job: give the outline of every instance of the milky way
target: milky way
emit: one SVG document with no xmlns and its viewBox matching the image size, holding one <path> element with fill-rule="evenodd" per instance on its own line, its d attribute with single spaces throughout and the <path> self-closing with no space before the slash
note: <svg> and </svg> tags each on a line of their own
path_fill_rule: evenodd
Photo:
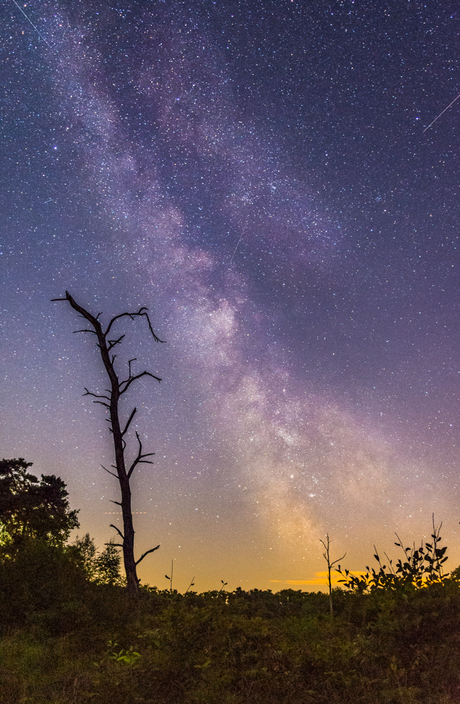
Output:
<svg viewBox="0 0 460 704">
<path fill-rule="evenodd" d="M 365 2 L 185 2 L 67 3 L 38 1 L 24 7 L 29 23 L 13 2 L 2 6 L 1 234 L 2 242 L 2 368 L 1 450 L 4 457 L 24 456 L 39 472 L 60 474 L 67 483 L 73 506 L 80 508 L 81 532 L 89 531 L 100 545 L 110 537 L 117 487 L 99 466 L 111 463 L 110 439 L 101 407 L 82 397 L 84 388 L 103 389 L 103 378 L 91 339 L 70 334 L 80 326 L 69 308 L 49 301 L 67 291 L 102 319 L 147 305 L 163 345 L 156 345 L 140 326 L 129 326 L 119 368 L 130 358 L 162 378 L 160 386 L 143 379 L 131 398 L 139 410 L 136 427 L 156 459 L 134 478 L 138 552 L 160 543 L 162 549 L 145 561 L 141 578 L 163 588 L 172 558 L 179 590 L 195 579 L 195 589 L 248 587 L 283 588 L 292 583 L 308 585 L 323 567 L 321 540 L 329 531 L 333 552 L 346 553 L 350 569 L 368 564 L 374 542 L 389 550 L 396 530 L 409 544 L 429 534 L 432 512 L 443 523 L 453 569 L 460 560 L 457 504 L 460 369 L 458 296 L 459 152 L 459 105 L 432 121 L 458 93 L 460 17 L 435 3 Z"/>
</svg>

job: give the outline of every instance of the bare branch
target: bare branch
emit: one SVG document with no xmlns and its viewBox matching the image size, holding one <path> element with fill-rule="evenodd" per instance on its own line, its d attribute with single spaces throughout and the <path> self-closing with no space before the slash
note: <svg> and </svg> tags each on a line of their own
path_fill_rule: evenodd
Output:
<svg viewBox="0 0 460 704">
<path fill-rule="evenodd" d="M 321 538 L 320 541 L 325 549 L 325 553 L 323 553 L 323 556 L 326 561 L 331 568 L 336 564 L 343 560 L 346 555 L 346 553 L 341 557 L 331 562 L 330 559 L 330 544 L 329 535 L 327 535 L 327 543 L 325 543 Z"/>
<path fill-rule="evenodd" d="M 119 319 L 125 317 L 129 317 L 132 321 L 136 317 L 145 317 L 147 320 L 149 329 L 155 341 L 163 343 L 163 342 L 155 333 L 152 326 L 148 313 L 148 309 L 144 306 L 139 309 L 139 311 L 132 313 L 126 312 L 118 315 L 113 318 L 110 322 L 104 334 L 106 338 L 113 324 Z"/>
<path fill-rule="evenodd" d="M 110 500 L 110 502 L 115 504 L 119 506 L 123 505 L 121 503 L 121 502 L 116 501 L 114 500 Z"/>
<path fill-rule="evenodd" d="M 140 309 L 139 314 L 140 315 L 146 318 L 148 323 L 149 329 L 152 335 L 156 342 L 165 343 L 165 341 L 161 340 L 155 333 L 151 324 L 151 323 L 147 310 L 149 310 L 145 307 L 144 307 Z"/>
<path fill-rule="evenodd" d="M 88 395 L 97 399 L 92 402 L 105 406 L 105 407 L 110 410 L 110 405 L 107 401 L 111 401 L 109 397 L 102 394 L 97 394 L 93 392 L 90 392 L 85 386 L 85 394 L 82 395 L 84 396 Z M 103 398 L 108 400 L 106 401 L 101 401 L 102 397 Z"/>
<path fill-rule="evenodd" d="M 124 429 L 121 434 L 122 436 L 123 437 L 126 433 L 137 411 L 137 410 L 136 406 L 131 413 L 131 414 L 126 424 Z"/>
<path fill-rule="evenodd" d="M 110 397 L 103 394 L 99 394 L 92 392 L 90 392 L 85 386 L 85 392 L 84 396 L 89 395 L 94 397 L 98 399 L 100 398 L 104 398 L 108 401 L 110 401 Z"/>
<path fill-rule="evenodd" d="M 128 368 L 129 372 L 128 374 L 128 378 L 131 378 L 132 374 L 131 367 L 132 362 L 137 361 L 137 358 L 133 358 L 128 361 Z"/>
<path fill-rule="evenodd" d="M 108 403 L 101 401 L 93 401 L 94 403 L 99 404 L 104 406 L 108 409 L 110 409 L 110 405 Z"/>
<path fill-rule="evenodd" d="M 142 373 L 136 375 L 130 376 L 127 380 L 123 380 L 120 384 L 120 395 L 124 394 L 128 389 L 133 382 L 144 376 L 149 376 L 161 383 L 161 379 L 153 374 L 147 371 L 143 371 Z M 124 388 L 121 387 L 124 386 Z"/>
<path fill-rule="evenodd" d="M 107 348 L 109 352 L 115 345 L 122 343 L 120 342 L 125 338 L 125 333 L 118 338 L 119 339 L 113 340 L 109 340 L 108 343 L 109 343 Z"/>
<path fill-rule="evenodd" d="M 112 326 L 117 320 L 122 318 L 123 317 L 128 317 L 132 320 L 135 318 L 133 317 L 139 314 L 135 313 L 124 312 L 124 313 L 114 316 L 109 323 L 109 324 L 104 334 L 106 338 Z"/>
<path fill-rule="evenodd" d="M 73 331 L 74 334 L 79 333 L 86 333 L 97 334 L 94 330 L 82 329 L 81 330 L 77 330 Z"/>
<path fill-rule="evenodd" d="M 106 468 L 101 464 L 101 467 L 108 473 L 112 476 L 118 479 L 118 476 Z"/>
<path fill-rule="evenodd" d="M 112 524 L 110 524 L 110 527 L 114 528 L 120 536 L 124 542 L 124 536 L 120 530 L 119 528 Z"/>
<path fill-rule="evenodd" d="M 130 478 L 136 466 L 141 463 L 152 464 L 154 463 L 144 458 L 154 455 L 156 453 L 142 453 L 142 443 L 139 435 L 136 431 L 136 435 L 138 442 L 139 446 L 138 453 L 131 466 L 127 474 L 128 479 Z"/>
<path fill-rule="evenodd" d="M 66 296 L 63 298 L 52 299 L 52 301 L 68 301 L 73 308 L 83 317 L 90 322 L 96 331 L 101 329 L 100 323 L 97 318 L 92 315 L 78 304 L 76 302 L 67 290 L 66 292 Z"/>
<path fill-rule="evenodd" d="M 160 545 L 159 545 L 154 548 L 150 549 L 142 554 L 142 556 L 135 562 L 136 566 L 149 554 L 155 551 L 160 548 Z"/>
</svg>

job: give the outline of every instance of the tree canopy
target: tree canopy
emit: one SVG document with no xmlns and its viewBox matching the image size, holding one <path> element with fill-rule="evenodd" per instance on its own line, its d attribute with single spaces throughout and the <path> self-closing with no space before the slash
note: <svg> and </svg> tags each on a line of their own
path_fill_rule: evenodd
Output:
<svg viewBox="0 0 460 704">
<path fill-rule="evenodd" d="M 88 579 L 98 584 L 106 584 L 122 586 L 126 583 L 120 573 L 121 558 L 116 546 L 111 540 L 106 544 L 104 550 L 98 553 L 94 541 L 87 532 L 82 538 L 77 537 L 71 547 L 76 551 L 79 560 Z"/>
<path fill-rule="evenodd" d="M 78 511 L 70 509 L 65 481 L 54 475 L 41 475 L 41 480 L 27 470 L 33 465 L 22 458 L 17 459 L 4 459 L 0 461 L 0 544 L 3 554 L 13 553 L 29 540 L 41 540 L 53 545 L 63 545 L 68 538 L 72 529 L 79 527 Z"/>
</svg>

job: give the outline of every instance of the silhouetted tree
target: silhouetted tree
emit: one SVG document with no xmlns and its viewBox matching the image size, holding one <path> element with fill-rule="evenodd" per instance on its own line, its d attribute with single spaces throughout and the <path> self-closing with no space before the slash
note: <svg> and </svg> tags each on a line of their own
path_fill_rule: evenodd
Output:
<svg viewBox="0 0 460 704">
<path fill-rule="evenodd" d="M 83 538 L 77 537 L 70 548 L 75 551 L 87 577 L 91 581 L 100 584 L 123 585 L 124 581 L 121 576 L 120 571 L 121 559 L 117 547 L 113 541 L 109 541 L 102 552 L 98 553 L 94 541 L 87 532 Z"/>
<path fill-rule="evenodd" d="M 346 553 L 341 557 L 331 562 L 330 549 L 330 541 L 329 534 L 326 534 L 326 541 L 319 539 L 325 549 L 323 556 L 327 563 L 328 571 L 328 583 L 329 601 L 330 613 L 331 619 L 334 614 L 333 610 L 332 587 L 332 578 L 331 576 L 332 568 L 341 561 L 345 557 Z"/>
<path fill-rule="evenodd" d="M 26 542 L 32 540 L 40 540 L 56 546 L 63 545 L 70 535 L 71 530 L 79 526 L 76 510 L 70 510 L 66 485 L 62 479 L 53 475 L 42 475 L 40 480 L 26 470 L 33 465 L 20 458 L 18 459 L 3 459 L 0 463 L 0 543 L 3 554 L 14 554 Z"/>
<path fill-rule="evenodd" d="M 77 303 L 67 291 L 64 299 L 52 299 L 56 301 L 65 300 L 90 324 L 91 329 L 76 330 L 96 335 L 97 344 L 105 370 L 109 378 L 110 388 L 106 394 L 98 394 L 85 389 L 85 394 L 94 397 L 95 402 L 104 406 L 109 410 L 110 428 L 114 441 L 115 464 L 111 466 L 116 470 L 116 474 L 107 470 L 118 479 L 121 495 L 121 501 L 115 503 L 121 506 L 123 521 L 123 532 L 113 525 L 121 538 L 128 593 L 134 596 L 138 593 L 137 565 L 150 553 L 158 549 L 159 545 L 147 551 L 136 561 L 134 554 L 134 534 L 130 480 L 135 469 L 140 464 L 145 463 L 152 464 L 147 458 L 155 453 L 144 453 L 140 436 L 136 431 L 138 449 L 136 457 L 129 465 L 126 461 L 125 454 L 127 433 L 137 411 L 135 406 L 124 424 L 120 420 L 119 402 L 135 381 L 147 376 L 159 381 L 162 380 L 147 370 L 137 374 L 132 373 L 132 358 L 128 363 L 128 373 L 126 379 L 120 379 L 114 367 L 116 355 L 112 353 L 113 349 L 123 341 L 125 334 L 111 338 L 112 328 L 116 322 L 126 317 L 131 319 L 144 318 L 147 322 L 150 333 L 156 342 L 162 342 L 156 335 L 151 324 L 147 308 L 143 307 L 134 313 L 124 312 L 112 318 L 104 331 L 99 319 L 99 315 L 95 316 Z"/>
</svg>

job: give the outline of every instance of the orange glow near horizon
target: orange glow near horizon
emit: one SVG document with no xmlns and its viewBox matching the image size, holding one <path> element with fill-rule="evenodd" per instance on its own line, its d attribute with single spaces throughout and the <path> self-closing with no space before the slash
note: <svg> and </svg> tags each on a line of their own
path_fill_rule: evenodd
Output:
<svg viewBox="0 0 460 704">
<path fill-rule="evenodd" d="M 270 580 L 270 583 L 277 584 L 286 584 L 290 586 L 319 586 L 328 587 L 328 575 L 327 571 L 320 571 L 315 573 L 315 577 L 313 579 L 297 580 L 290 579 L 284 580 Z M 343 578 L 337 573 L 331 573 L 331 583 L 333 587 L 338 587 L 343 586 L 339 581 Z M 367 573 L 363 571 L 350 571 L 351 575 L 359 576 Z"/>
</svg>

